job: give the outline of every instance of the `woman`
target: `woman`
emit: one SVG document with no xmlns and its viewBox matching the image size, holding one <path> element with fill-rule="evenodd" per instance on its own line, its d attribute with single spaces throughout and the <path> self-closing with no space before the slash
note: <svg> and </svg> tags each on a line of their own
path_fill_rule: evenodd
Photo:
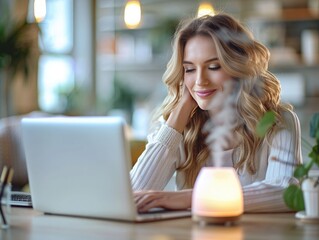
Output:
<svg viewBox="0 0 319 240">
<path fill-rule="evenodd" d="M 191 208 L 192 188 L 201 167 L 214 165 L 214 156 L 222 156 L 223 166 L 231 166 L 235 168 L 243 187 L 244 201 L 244 211 L 249 212 L 276 212 L 288 210 L 283 201 L 282 193 L 293 173 L 294 165 L 301 162 L 300 135 L 300 128 L 298 119 L 291 106 L 280 102 L 280 85 L 276 77 L 268 71 L 269 51 L 261 44 L 254 40 L 250 32 L 237 21 L 227 14 L 218 14 L 214 16 L 206 16 L 182 23 L 177 30 L 174 41 L 173 53 L 163 77 L 164 81 L 168 88 L 168 95 L 155 119 L 153 131 L 149 134 L 147 147 L 131 171 L 131 176 L 135 199 L 137 203 L 139 211 L 145 211 L 154 207 L 161 207 L 169 209 L 184 209 Z M 207 133 L 202 129 L 209 118 L 215 119 L 214 113 L 209 114 L 210 101 L 216 99 L 228 81 L 234 81 L 238 86 L 238 95 L 235 103 L 236 127 L 232 130 L 234 137 L 218 152 L 211 151 L 212 147 L 207 145 Z M 263 138 L 256 136 L 256 126 L 262 117 L 268 110 L 275 113 L 276 121 Z M 162 191 L 176 171 L 176 191 Z"/>
</svg>

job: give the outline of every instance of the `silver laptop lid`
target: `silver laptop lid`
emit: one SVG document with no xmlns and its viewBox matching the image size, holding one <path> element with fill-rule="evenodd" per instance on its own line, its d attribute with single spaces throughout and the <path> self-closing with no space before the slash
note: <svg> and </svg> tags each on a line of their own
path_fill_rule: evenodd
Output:
<svg viewBox="0 0 319 240">
<path fill-rule="evenodd" d="M 92 217 L 128 220 L 134 220 L 136 216 L 136 208 L 133 200 L 129 172 L 131 165 L 128 145 L 125 136 L 125 124 L 122 119 L 115 117 L 51 117 L 49 118 L 26 118 L 22 120 L 22 135 L 26 157 L 30 188 L 34 208 L 40 211 L 48 213 L 74 215 Z"/>
</svg>

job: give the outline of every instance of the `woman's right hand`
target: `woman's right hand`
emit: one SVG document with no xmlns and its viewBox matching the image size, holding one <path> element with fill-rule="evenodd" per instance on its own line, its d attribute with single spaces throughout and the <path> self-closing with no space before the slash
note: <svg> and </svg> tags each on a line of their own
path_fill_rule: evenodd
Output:
<svg viewBox="0 0 319 240">
<path fill-rule="evenodd" d="M 168 125 L 176 130 L 181 133 L 183 132 L 189 120 L 192 116 L 192 114 L 198 106 L 197 102 L 194 100 L 190 93 L 188 89 L 184 84 L 182 87 L 182 94 L 180 100 L 177 105 L 175 109 L 173 110 L 168 119 L 167 122 Z"/>
<path fill-rule="evenodd" d="M 176 191 L 170 192 L 172 191 L 154 191 L 150 190 L 146 191 L 138 191 L 134 192 L 134 198 L 139 212 L 146 212 L 153 208 L 162 208 L 174 210 L 178 210 L 189 209 L 191 208 L 192 194 L 192 189 L 185 189 L 187 190 Z"/>
<path fill-rule="evenodd" d="M 182 89 L 182 95 L 179 103 L 183 106 L 181 107 L 186 107 L 188 110 L 191 109 L 190 113 L 192 113 L 194 109 L 196 109 L 198 106 L 197 102 L 194 99 L 191 95 L 188 88 L 183 84 Z"/>
</svg>

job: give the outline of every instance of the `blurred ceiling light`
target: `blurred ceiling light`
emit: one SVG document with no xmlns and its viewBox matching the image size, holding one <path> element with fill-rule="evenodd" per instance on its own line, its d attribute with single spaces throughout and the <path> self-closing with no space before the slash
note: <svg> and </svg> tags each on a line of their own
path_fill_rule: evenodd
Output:
<svg viewBox="0 0 319 240">
<path fill-rule="evenodd" d="M 203 2 L 199 5 L 197 13 L 197 17 L 200 17 L 206 15 L 215 15 L 215 11 L 212 5 L 208 2 Z"/>
<path fill-rule="evenodd" d="M 141 6 L 140 1 L 136 0 L 128 0 L 125 6 L 124 13 L 124 20 L 127 27 L 131 29 L 138 27 L 141 21 Z"/>
</svg>

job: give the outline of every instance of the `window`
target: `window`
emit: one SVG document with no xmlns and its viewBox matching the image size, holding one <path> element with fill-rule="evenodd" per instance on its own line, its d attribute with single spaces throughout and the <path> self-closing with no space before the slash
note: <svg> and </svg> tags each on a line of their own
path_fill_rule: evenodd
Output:
<svg viewBox="0 0 319 240">
<path fill-rule="evenodd" d="M 73 46 L 73 0 L 47 0 L 47 14 L 44 20 L 40 25 L 41 30 L 41 34 L 39 42 L 43 53 L 39 61 L 39 105 L 42 111 L 56 113 L 60 113 L 64 111 L 67 103 L 66 96 L 75 86 L 74 60 L 72 56 Z"/>
</svg>

